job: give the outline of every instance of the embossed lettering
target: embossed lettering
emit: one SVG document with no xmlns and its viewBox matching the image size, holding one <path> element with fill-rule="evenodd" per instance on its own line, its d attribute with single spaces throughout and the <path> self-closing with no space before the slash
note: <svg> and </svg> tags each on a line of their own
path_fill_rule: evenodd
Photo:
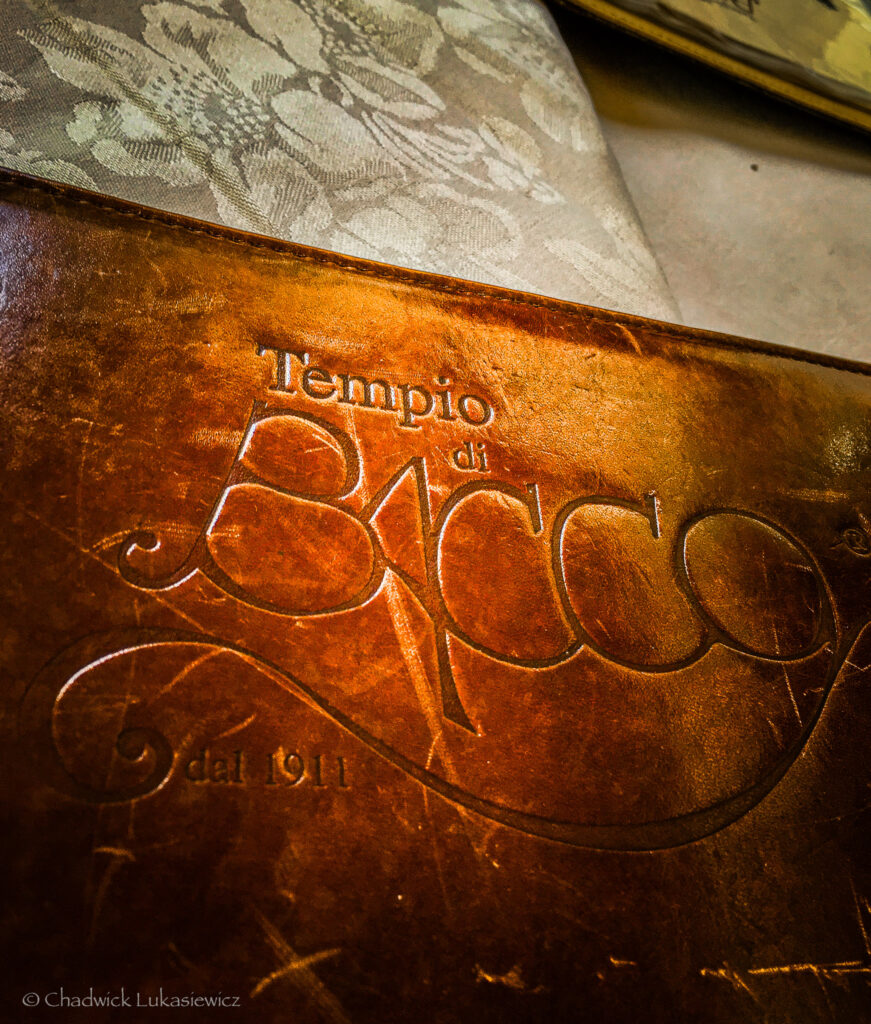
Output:
<svg viewBox="0 0 871 1024">
<path fill-rule="evenodd" d="M 365 479 L 375 492 L 361 500 L 362 452 L 344 429 L 309 413 L 256 402 L 227 474 L 192 546 L 172 557 L 170 529 L 165 537 L 140 529 L 119 544 L 118 571 L 130 584 L 153 591 L 179 587 L 198 572 L 239 603 L 290 618 L 323 617 L 361 607 L 375 598 L 389 572 L 431 623 L 442 716 L 474 739 L 475 729 L 454 678 L 458 647 L 511 667 L 537 669 L 562 665 L 586 647 L 604 662 L 653 676 L 690 668 L 716 645 L 740 657 L 782 665 L 824 655 L 823 703 L 866 626 L 839 635 L 828 584 L 811 550 L 785 526 L 751 510 L 724 506 L 697 510 L 681 522 L 655 494 L 597 493 L 568 498 L 557 509 L 534 480 L 520 485 L 497 479 L 471 480 L 445 491 L 443 482 L 431 493 L 427 456 L 415 455 L 397 467 L 368 467 Z M 262 653 L 204 633 L 145 629 L 78 644 L 46 668 L 40 687 L 65 692 L 90 670 L 148 648 L 190 646 L 192 658 L 203 645 L 234 653 L 309 702 L 380 755 L 434 791 L 485 816 L 535 835 L 604 848 L 640 849 L 691 841 L 739 818 L 780 780 L 805 743 L 819 715 L 810 717 L 774 767 L 745 790 L 681 817 L 638 825 L 590 825 L 545 819 L 483 799 L 404 756 Z M 668 656 L 645 641 L 635 645 L 592 626 L 604 612 L 594 602 L 607 600 L 612 564 L 599 562 L 595 586 L 587 583 L 603 535 L 617 554 L 626 549 L 636 560 L 643 601 L 628 605 L 642 621 L 659 602 L 670 602 L 667 622 L 688 622 L 681 644 Z M 146 758 L 131 784 L 102 795 L 63 772 L 56 774 L 73 793 L 95 802 L 126 800 L 159 787 L 172 766 L 172 752 L 158 731 L 136 727 L 117 736 L 115 750 L 134 765 Z M 282 750 L 269 755 L 267 785 L 347 786 L 345 760 L 303 750 Z M 400 493 L 409 536 L 422 537 L 422 564 L 410 570 L 392 558 L 375 525 L 379 512 Z M 230 785 L 244 778 L 245 762 L 203 747 L 181 766 L 190 782 Z M 413 425 L 437 406 L 412 385 L 396 385 Z M 366 408 L 367 386 L 386 382 L 337 375 L 348 404 Z M 456 468 L 487 465 L 481 443 L 470 441 L 452 452 Z M 276 537 L 273 578 L 249 562 Z M 309 382 L 338 389 L 329 371 L 307 366 L 300 376 L 319 371 Z M 323 559 L 323 547 L 339 536 L 341 554 Z M 296 451 L 293 468 L 283 477 L 281 453 Z M 748 596 L 749 610 L 728 598 L 736 590 Z M 480 417 L 488 407 L 465 402 L 465 412 Z M 54 744 L 51 732 L 42 731 L 42 746 Z M 531 628 L 514 628 L 524 614 Z M 453 410 L 440 395 L 441 411 Z"/>
<path fill-rule="evenodd" d="M 415 419 L 420 419 L 429 415 L 432 411 L 434 402 L 432 394 L 427 390 L 421 387 L 407 384 L 400 384 L 398 387 L 401 397 L 402 416 L 400 420 L 400 426 L 419 430 L 419 424 L 415 423 Z M 415 407 L 415 398 L 420 398 L 420 403 Z"/>
<path fill-rule="evenodd" d="M 463 394 L 458 401 L 458 411 L 467 424 L 478 426 L 488 424 L 493 416 L 493 409 L 484 399 L 473 395 Z M 474 416 L 470 410 L 470 405 L 478 407 Z"/>
<path fill-rule="evenodd" d="M 275 376 L 275 384 L 270 386 L 270 390 L 292 394 L 296 393 L 292 379 L 293 358 L 303 364 L 308 364 L 309 358 L 307 353 L 259 344 L 257 348 L 257 355 L 262 356 L 269 352 L 274 352 L 276 361 Z"/>
<path fill-rule="evenodd" d="M 342 390 L 337 402 L 344 404 L 355 404 L 367 408 L 380 408 L 393 412 L 396 408 L 395 394 L 392 386 L 382 379 L 369 380 L 361 376 L 345 374 L 337 374 L 338 379 L 342 382 Z M 374 398 L 374 389 L 377 385 L 381 390 L 381 406 L 376 405 Z M 362 400 L 358 402 L 354 399 L 355 385 L 359 385 L 359 389 L 362 393 Z"/>
<path fill-rule="evenodd" d="M 336 386 L 331 375 L 321 367 L 308 367 L 302 374 L 302 390 L 311 398 L 322 400 L 332 397 L 336 392 Z"/>
<path fill-rule="evenodd" d="M 615 665 L 659 674 L 692 665 L 716 643 L 740 653 L 787 663 L 810 655 L 834 637 L 833 616 L 818 567 L 807 550 L 775 524 L 745 511 L 725 508 L 700 513 L 681 526 L 673 555 L 674 576 L 700 626 L 697 645 L 680 658 L 664 661 L 623 656 L 591 635 L 580 619 L 568 592 L 564 547 L 566 528 L 574 514 L 584 508 L 597 507 L 623 510 L 647 520 L 653 540 L 661 542 L 661 507 L 653 492 L 640 501 L 600 495 L 571 499 L 557 512 L 550 532 L 550 562 L 555 595 L 570 632 L 559 648 L 539 653 L 499 649 L 482 637 L 479 626 L 463 622 L 444 595 L 443 548 L 453 517 L 466 502 L 489 493 L 525 509 L 533 539 L 545 528 L 538 485 L 530 482 L 525 488 L 494 480 L 469 482 L 455 489 L 432 517 L 425 457 L 414 457 L 396 470 L 358 513 L 343 502 L 360 480 L 360 455 L 346 431 L 308 414 L 276 409 L 255 402 L 246 432 L 224 485 L 191 551 L 176 570 L 151 577 L 141 564 L 162 547 L 153 533 L 132 533 L 119 548 L 118 564 L 121 575 L 134 585 L 154 590 L 177 586 L 198 570 L 233 598 L 251 606 L 293 617 L 328 614 L 362 606 L 375 595 L 388 569 L 396 575 L 434 624 L 442 710 L 446 719 L 469 731 L 475 731 L 459 696 L 453 674 L 449 637 L 503 664 L 539 668 L 561 664 L 586 646 Z M 735 636 L 707 607 L 687 564 L 687 538 L 700 524 L 721 522 L 725 517 L 757 525 L 773 533 L 804 559 L 815 589 L 817 606 L 812 633 L 802 643 L 784 650 L 764 650 Z M 343 455 L 345 480 L 329 493 L 285 488 L 261 477 L 245 465 L 244 455 L 257 426 L 283 422 L 303 422 L 327 433 Z M 424 539 L 425 582 L 421 584 L 387 556 L 371 521 L 409 472 L 414 476 L 418 514 Z M 266 588 L 256 572 L 249 583 L 238 527 L 232 528 L 224 541 L 221 531 L 222 517 L 238 510 L 250 527 L 251 543 L 256 549 L 258 532 L 269 535 L 283 522 L 298 522 L 294 534 L 287 534 L 283 547 L 292 554 L 295 544 L 301 556 L 287 563 L 292 572 Z M 318 548 L 316 535 L 297 542 L 298 531 L 321 528 L 341 536 L 345 560 L 331 560 L 329 570 L 309 554 Z M 462 615 L 488 613 L 489 604 L 466 605 Z M 463 451 L 472 459 L 471 445 Z"/>
<path fill-rule="evenodd" d="M 306 396 L 318 402 L 333 400 L 340 404 L 381 411 L 398 413 L 397 422 L 404 429 L 420 429 L 419 421 L 433 415 L 438 398 L 438 420 L 451 421 L 456 419 L 449 379 L 440 375 L 436 381 L 442 389 L 434 392 L 423 383 L 393 383 L 382 377 L 372 379 L 362 374 L 343 372 L 335 373 L 321 366 L 311 366 L 309 352 L 261 344 L 256 347 L 257 355 L 275 354 L 275 378 L 269 390 L 287 394 L 297 394 L 294 367 L 304 366 L 299 386 Z M 478 427 L 488 424 L 493 418 L 493 407 L 485 398 L 472 394 L 463 394 L 456 403 L 459 415 L 469 426 Z M 377 387 L 380 400 L 375 400 Z"/>
</svg>

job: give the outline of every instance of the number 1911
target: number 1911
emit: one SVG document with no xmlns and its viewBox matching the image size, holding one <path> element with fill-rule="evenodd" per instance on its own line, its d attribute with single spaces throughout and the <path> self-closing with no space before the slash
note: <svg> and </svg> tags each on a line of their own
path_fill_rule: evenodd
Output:
<svg viewBox="0 0 871 1024">
<path fill-rule="evenodd" d="M 346 763 L 343 756 L 325 757 L 321 754 L 307 755 L 308 761 L 297 751 L 286 752 L 280 748 L 277 752 L 268 754 L 267 785 L 285 785 L 294 786 L 304 783 L 307 779 L 315 788 L 348 788 Z"/>
</svg>

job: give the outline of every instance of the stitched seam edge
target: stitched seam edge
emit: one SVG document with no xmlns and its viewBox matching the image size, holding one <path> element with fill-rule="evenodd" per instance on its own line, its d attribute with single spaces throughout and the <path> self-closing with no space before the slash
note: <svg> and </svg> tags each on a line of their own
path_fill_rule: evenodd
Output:
<svg viewBox="0 0 871 1024">
<path fill-rule="evenodd" d="M 0 175 L 14 188 L 46 194 L 64 201 L 95 208 L 119 216 L 157 223 L 174 231 L 210 237 L 247 248 L 263 249 L 289 255 L 301 261 L 325 265 L 378 279 L 389 280 L 447 294 L 480 298 L 531 308 L 540 308 L 605 325 L 630 328 L 633 322 L 621 320 L 621 314 L 615 311 L 609 316 L 601 316 L 591 307 L 583 306 L 583 313 L 567 300 L 544 299 L 540 301 L 523 296 L 500 294 L 497 286 L 475 287 L 474 283 L 462 281 L 451 283 L 434 274 L 435 280 L 425 280 L 431 276 L 423 271 L 403 271 L 387 266 L 360 266 L 353 257 L 334 257 L 314 252 L 302 252 L 299 244 L 284 240 L 255 237 L 238 237 L 236 229 L 215 225 L 184 223 L 181 215 L 127 205 L 128 201 L 79 194 L 75 186 L 22 178 L 19 172 L 0 167 Z M 710 340 L 698 335 L 715 334 L 710 343 L 723 348 L 781 358 L 810 365 L 819 365 L 860 376 L 871 376 L 871 366 L 833 365 L 840 358 L 796 351 L 780 346 L 746 340 L 733 340 L 730 336 L 688 328 L 675 331 L 662 322 L 639 317 L 644 324 L 653 324 L 658 335 L 679 342 L 705 346 Z"/>
</svg>

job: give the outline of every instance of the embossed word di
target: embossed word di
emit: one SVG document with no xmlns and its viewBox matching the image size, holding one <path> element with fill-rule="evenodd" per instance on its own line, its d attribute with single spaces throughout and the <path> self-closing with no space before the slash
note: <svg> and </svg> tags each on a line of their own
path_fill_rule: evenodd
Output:
<svg viewBox="0 0 871 1024">
<path fill-rule="evenodd" d="M 285 395 L 393 413 L 400 429 L 416 429 L 426 417 L 480 426 L 493 420 L 493 406 L 479 396 L 345 373 L 314 365 L 305 352 L 260 347 L 276 355 L 275 399 L 255 401 L 225 478 L 187 553 L 167 572 L 164 539 L 154 530 L 138 529 L 125 536 L 117 548 L 117 572 L 131 585 L 146 591 L 170 591 L 200 574 L 240 605 L 290 619 L 321 618 L 363 607 L 377 596 L 390 572 L 430 621 L 434 633 L 442 716 L 474 742 L 475 728 L 456 685 L 452 640 L 499 664 L 536 670 L 563 664 L 586 648 L 605 662 L 644 674 L 662 675 L 687 669 L 717 645 L 742 657 L 784 665 L 830 651 L 820 709 L 859 637 L 860 627 L 840 637 L 827 580 L 815 556 L 801 540 L 775 521 L 748 509 L 720 505 L 692 513 L 678 526 L 669 556 L 673 581 L 695 619 L 697 641 L 675 659 L 631 657 L 591 631 L 577 595 L 583 571 L 566 540 L 574 523 L 590 509 L 619 514 L 623 523 L 642 524 L 654 545 L 664 544 L 661 504 L 652 485 L 646 494 L 577 493 L 545 517 L 539 484 L 531 480 L 520 485 L 491 477 L 463 482 L 434 504 L 427 454 L 413 456 L 393 467 L 380 467 L 384 481 L 360 508 L 348 501 L 359 485 L 364 467 L 359 441 L 338 425 L 305 409 L 284 407 Z M 491 819 L 525 832 L 579 846 L 618 849 L 649 849 L 689 842 L 735 821 L 777 784 L 804 746 L 819 714 L 813 715 L 773 768 L 745 790 L 685 815 L 638 824 L 593 824 L 551 819 L 480 797 L 404 755 L 275 661 L 223 637 L 177 629 L 146 628 L 87 638 L 56 657 L 43 672 L 39 683 L 50 702 L 96 666 L 150 647 L 211 647 L 235 653 L 280 679 L 372 750 L 442 796 Z M 462 511 L 493 498 L 525 519 L 527 534 L 546 543 L 553 597 L 568 630 L 561 649 L 521 654 L 483 638 L 475 626 L 474 608 L 452 604 L 445 590 L 446 551 Z M 726 520 L 775 539 L 813 578 L 807 632 L 792 642 L 765 646 L 738 635 L 711 607 L 693 571 L 691 542 L 712 524 Z M 300 545 L 299 576 L 268 587 L 241 573 L 217 539 L 226 516 L 249 524 L 248 542 L 267 547 L 278 529 L 286 546 Z M 289 431 L 337 454 L 338 475 L 289 486 L 251 457 L 258 441 L 271 438 L 272 449 L 288 451 L 283 435 Z M 96 803 L 128 800 L 161 786 L 172 768 L 173 754 L 159 730 L 139 728 L 122 731 L 115 744 L 120 755 L 134 761 L 150 750 L 153 764 L 147 778 L 121 789 L 100 792 L 69 779 L 69 790 Z M 422 537 L 422 579 L 392 558 L 374 525 L 377 516 L 402 486 L 415 495 L 407 535 Z M 318 558 L 317 545 L 284 528 L 296 522 L 348 537 L 345 555 L 339 563 Z"/>
</svg>

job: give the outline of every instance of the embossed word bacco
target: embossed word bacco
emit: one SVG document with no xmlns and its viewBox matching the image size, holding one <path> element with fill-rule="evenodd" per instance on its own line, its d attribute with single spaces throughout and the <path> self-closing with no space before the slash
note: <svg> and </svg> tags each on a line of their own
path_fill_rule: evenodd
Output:
<svg viewBox="0 0 871 1024">
<path fill-rule="evenodd" d="M 694 512 L 670 527 L 670 551 L 662 527 L 665 510 L 656 494 L 656 481 L 642 494 L 577 493 L 549 511 L 538 482 L 498 480 L 498 467 L 485 479 L 466 480 L 434 499 L 429 452 L 366 470 L 367 479 L 381 482 L 370 496 L 355 499 L 366 457 L 357 436 L 311 410 L 326 401 L 393 415 L 399 429 L 413 430 L 427 417 L 479 427 L 494 419 L 491 403 L 475 394 L 342 372 L 313 364 L 307 353 L 261 346 L 258 351 L 275 353 L 277 367 L 269 401 L 256 400 L 225 477 L 187 552 L 166 569 L 173 538 L 154 528 L 132 530 L 117 546 L 117 569 L 124 581 L 147 592 L 182 588 L 198 573 L 239 605 L 288 619 L 318 619 L 328 637 L 330 616 L 361 608 L 376 598 L 389 574 L 402 585 L 433 626 L 442 714 L 473 743 L 477 733 L 456 684 L 453 642 L 496 663 L 527 670 L 561 666 L 586 648 L 605 663 L 658 677 L 690 668 L 717 645 L 741 658 L 785 665 L 829 653 L 821 688 L 823 702 L 857 639 L 858 630 L 839 636 L 829 585 L 813 552 L 783 525 L 750 509 L 720 505 Z M 551 819 L 488 800 L 406 756 L 267 654 L 221 636 L 176 629 L 147 628 L 90 639 L 64 653 L 45 670 L 42 684 L 56 695 L 96 666 L 147 648 L 209 646 L 237 654 L 286 684 L 376 753 L 434 791 L 482 815 L 528 833 L 582 846 L 618 849 L 645 849 L 691 841 L 735 820 L 774 787 L 801 750 L 816 720 L 813 716 L 775 765 L 747 789 L 686 815 L 642 824 L 595 824 Z M 584 515 L 617 512 L 618 529 L 643 528 L 648 549 L 668 563 L 670 583 L 682 597 L 694 624 L 694 640 L 677 657 L 631 656 L 605 636 L 595 634 L 581 598 L 586 569 L 569 540 Z M 474 508 L 483 518 L 506 506 L 519 516 L 526 534 L 544 550 L 552 601 L 566 629 L 558 648 L 535 650 L 536 636 L 523 638 L 528 648 L 521 653 L 480 630 L 481 601 L 456 602 L 446 580 L 458 578 L 449 553 L 464 514 Z M 721 523 L 737 524 L 780 545 L 810 579 L 803 630 L 769 645 L 753 641 L 719 613 L 693 566 L 693 553 L 707 529 Z M 134 760 L 150 748 L 154 766 L 147 779 L 107 794 L 79 787 L 82 797 L 98 801 L 126 800 L 155 788 L 169 776 L 174 756 L 158 729 L 139 729 L 120 734 L 115 745 L 122 755 Z M 389 553 L 374 521 L 402 487 L 413 496 L 405 528 L 408 538 L 420 537 L 422 574 L 416 574 Z M 294 463 L 288 452 L 330 451 L 335 457 L 332 473 L 290 472 L 298 467 L 260 458 L 261 448 Z M 277 554 L 275 564 L 295 566 L 291 573 L 264 580 L 262 573 L 243 571 L 247 547 Z M 343 537 L 341 559 L 320 559 L 318 541 L 327 535 Z M 281 761 L 281 771 L 303 778 L 301 762 Z M 488 596 L 485 611 L 499 607 L 499 586 Z M 495 530 L 494 543 L 510 543 Z"/>
</svg>

